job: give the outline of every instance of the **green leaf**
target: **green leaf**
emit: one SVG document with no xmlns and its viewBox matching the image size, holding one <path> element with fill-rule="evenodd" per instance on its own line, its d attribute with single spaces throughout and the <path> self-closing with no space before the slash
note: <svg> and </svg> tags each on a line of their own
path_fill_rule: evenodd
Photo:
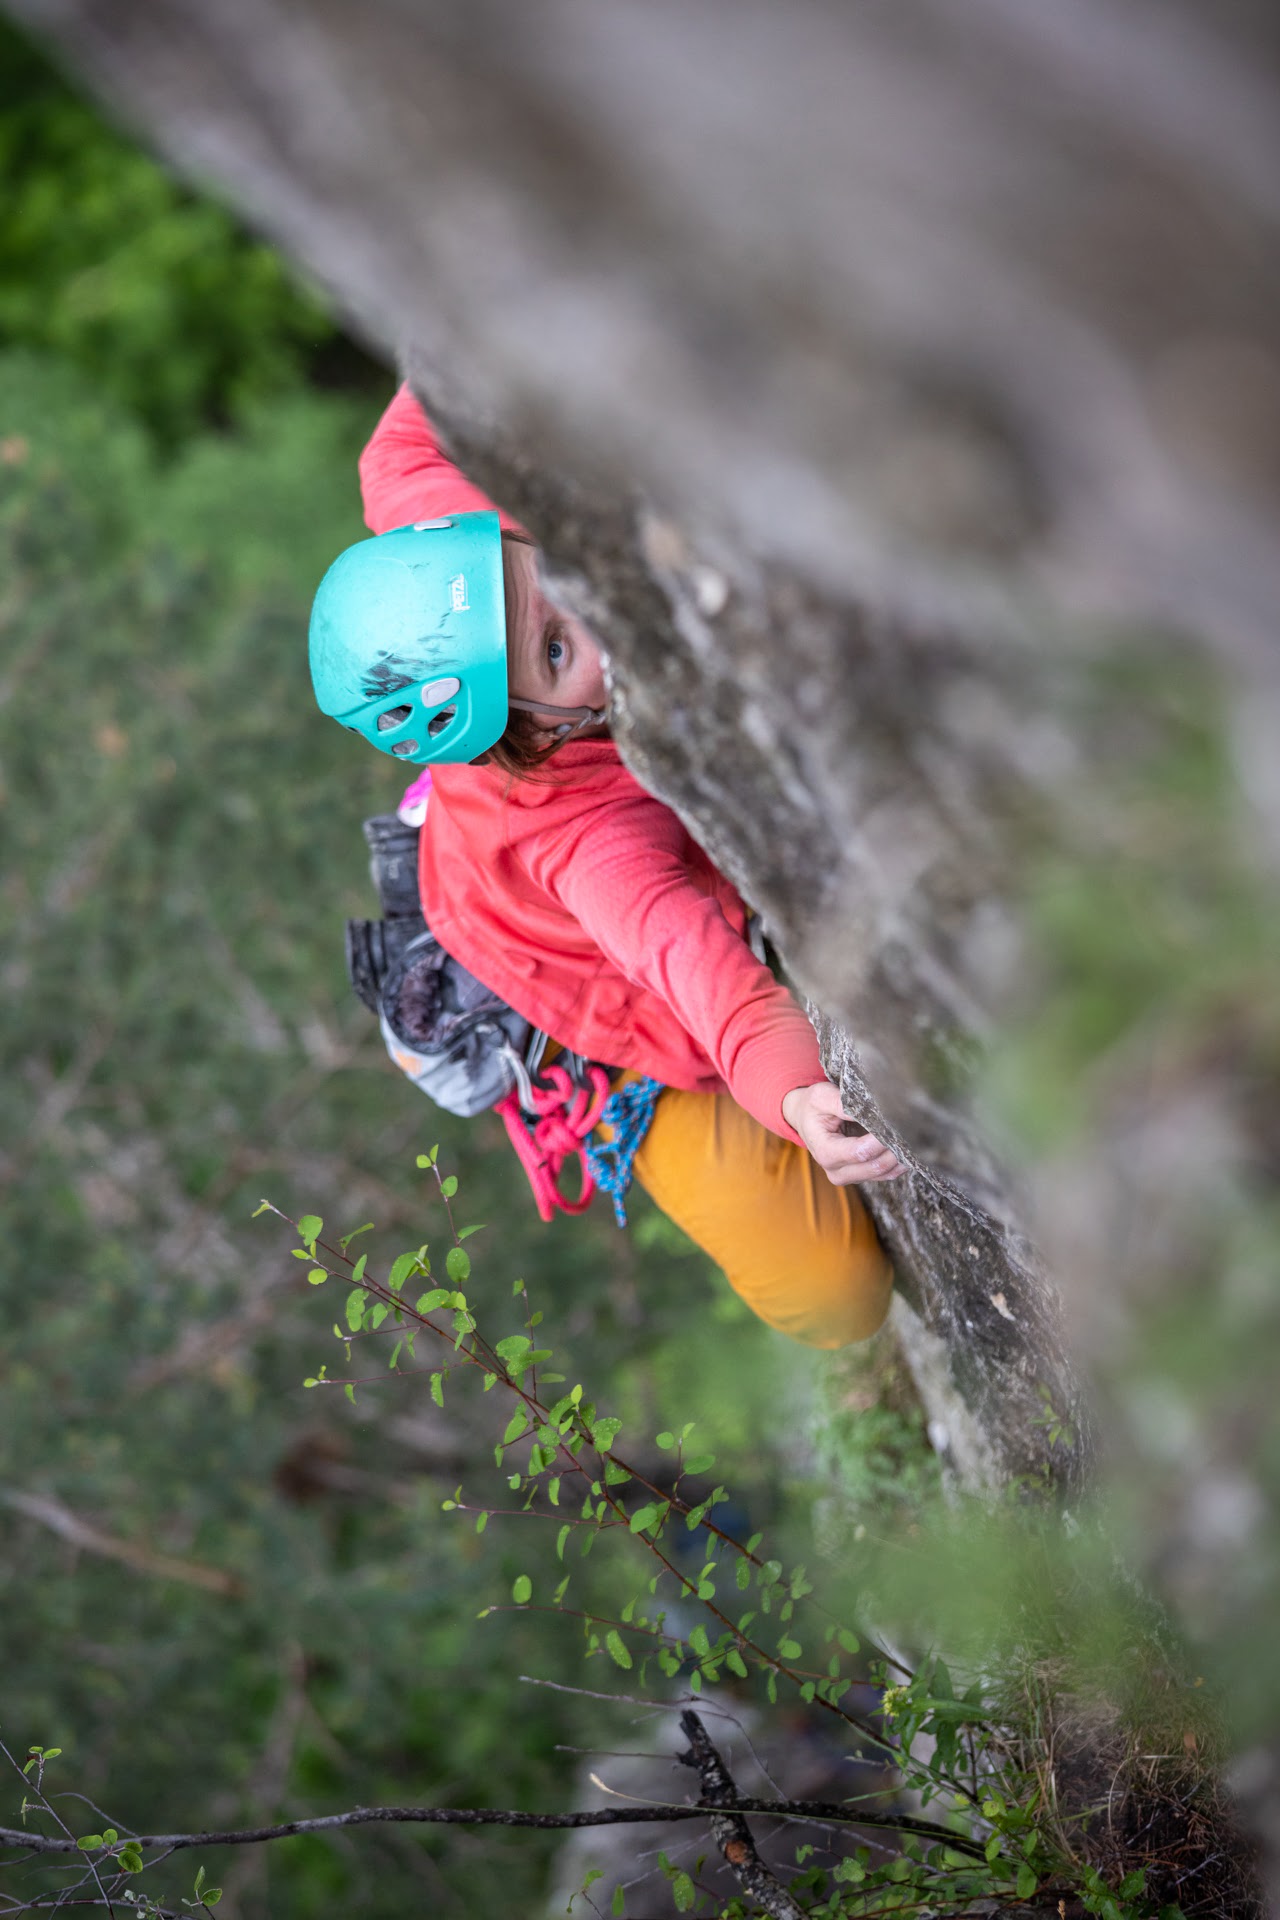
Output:
<svg viewBox="0 0 1280 1920">
<path fill-rule="evenodd" d="M 433 1372 L 430 1377 L 430 1392 L 433 1400 L 437 1406 L 443 1407 L 443 1375 L 439 1372 Z"/>
<path fill-rule="evenodd" d="M 629 1528 L 632 1533 L 637 1533 L 653 1525 L 663 1510 L 661 1505 L 656 1503 L 649 1503 L 637 1509 L 630 1517 Z"/>
<path fill-rule="evenodd" d="M 308 1271 L 307 1280 L 311 1285 L 316 1286 L 324 1283 L 329 1276 L 327 1270 L 321 1267 L 313 1267 Z"/>
<path fill-rule="evenodd" d="M 364 1233 L 373 1229 L 374 1223 L 368 1222 L 353 1230 L 341 1238 L 339 1243 L 345 1252 L 353 1240 Z"/>
<path fill-rule="evenodd" d="M 497 1342 L 495 1350 L 502 1359 L 510 1365 L 513 1361 L 517 1361 L 531 1349 L 532 1343 L 525 1334 L 510 1335 Z"/>
<path fill-rule="evenodd" d="M 418 1271 L 418 1256 L 412 1252 L 405 1252 L 397 1257 L 390 1270 L 387 1283 L 390 1290 L 398 1292 L 412 1275 Z"/>
<path fill-rule="evenodd" d="M 265 1211 L 276 1211 L 269 1200 L 263 1199 L 252 1213 L 251 1218 L 256 1218 Z"/>
<path fill-rule="evenodd" d="M 928 1699 L 917 1703 L 936 1723 L 983 1723 L 989 1719 L 990 1715 L 978 1707 L 964 1701 Z"/>
<path fill-rule="evenodd" d="M 625 1891 L 623 1886 L 620 1882 L 615 1887 L 611 1903 L 611 1912 L 615 1920 L 619 1920 L 625 1913 Z"/>
<path fill-rule="evenodd" d="M 446 1257 L 446 1267 L 449 1278 L 457 1284 L 465 1283 L 469 1279 L 471 1272 L 471 1258 L 461 1246 L 455 1246 L 448 1249 Z"/>
<path fill-rule="evenodd" d="M 202 1894 L 202 1904 L 207 1907 L 213 1907 L 220 1903 L 223 1896 L 223 1889 L 216 1887 L 210 1887 Z"/>
<path fill-rule="evenodd" d="M 420 1314 L 430 1313 L 445 1303 L 450 1297 L 448 1289 L 435 1288 L 421 1295 L 416 1304 L 415 1311 Z"/>
<path fill-rule="evenodd" d="M 606 1636 L 606 1647 L 617 1665 L 629 1671 L 633 1666 L 632 1655 L 617 1630 L 610 1630 Z"/>
<path fill-rule="evenodd" d="M 676 1871 L 671 1880 L 671 1893 L 674 1904 L 678 1912 L 688 1912 L 694 1905 L 696 1894 L 693 1881 L 686 1872 Z"/>
<path fill-rule="evenodd" d="M 456 1234 L 457 1241 L 461 1242 L 482 1229 L 482 1223 L 462 1227 Z M 521 1281 L 520 1285 L 524 1285 Z"/>
<path fill-rule="evenodd" d="M 103 1835 L 99 1833 L 86 1835 L 78 1838 L 76 1844 L 78 1849 L 88 1851 L 100 1848 L 104 1843 Z"/>
<path fill-rule="evenodd" d="M 529 1576 L 525 1574 L 520 1574 L 513 1583 L 512 1594 L 514 1602 L 518 1605 L 524 1605 L 531 1599 L 532 1591 L 532 1582 Z"/>
<path fill-rule="evenodd" d="M 313 1243 L 318 1237 L 323 1227 L 323 1221 L 321 1217 L 313 1215 L 304 1215 L 297 1223 L 298 1232 L 303 1240 Z"/>
<path fill-rule="evenodd" d="M 740 1652 L 736 1647 L 730 1647 L 725 1653 L 725 1666 L 738 1677 L 744 1680 L 748 1678 L 748 1670 Z"/>
<path fill-rule="evenodd" d="M 837 1630 L 836 1637 L 840 1646 L 848 1653 L 855 1654 L 860 1651 L 860 1642 L 853 1633 L 842 1627 Z"/>
<path fill-rule="evenodd" d="M 799 1658 L 803 1650 L 801 1644 L 789 1637 L 783 1637 L 779 1642 L 778 1651 L 781 1658 L 791 1660 Z"/>
<path fill-rule="evenodd" d="M 695 1456 L 684 1462 L 684 1470 L 687 1474 L 696 1475 L 708 1472 L 715 1463 L 715 1456 L 711 1454 L 703 1454 Z"/>
<path fill-rule="evenodd" d="M 1038 1883 L 1038 1878 L 1033 1868 L 1024 1861 L 1020 1866 L 1017 1874 L 1016 1891 L 1018 1898 L 1024 1900 L 1028 1899 L 1035 1893 Z"/>
<path fill-rule="evenodd" d="M 441 1191 L 446 1200 L 452 1198 L 458 1190 L 458 1180 L 456 1176 L 450 1175 L 445 1177 L 441 1183 Z"/>
<path fill-rule="evenodd" d="M 345 1315 L 348 1326 L 352 1331 L 361 1331 L 366 1296 L 361 1288 L 352 1288 L 347 1295 L 345 1305 Z"/>
<path fill-rule="evenodd" d="M 345 1394 L 349 1401 L 354 1405 L 356 1398 L 356 1393 L 354 1384 L 346 1383 L 344 1390 Z"/>
<path fill-rule="evenodd" d="M 512 1443 L 524 1433 L 530 1424 L 530 1416 L 527 1406 L 522 1402 L 517 1405 L 503 1434 L 502 1442 L 504 1446 Z"/>
<path fill-rule="evenodd" d="M 564 1557 L 564 1549 L 572 1527 L 566 1523 L 558 1532 L 556 1550 L 557 1558 L 562 1561 Z"/>
<path fill-rule="evenodd" d="M 663 1450 L 673 1450 L 676 1444 L 675 1435 L 668 1431 L 664 1431 L 657 1434 L 656 1439 L 656 1445 Z"/>
<path fill-rule="evenodd" d="M 593 1443 L 599 1452 L 609 1451 L 621 1428 L 622 1422 L 618 1417 L 606 1416 L 591 1423 L 591 1435 Z"/>
</svg>

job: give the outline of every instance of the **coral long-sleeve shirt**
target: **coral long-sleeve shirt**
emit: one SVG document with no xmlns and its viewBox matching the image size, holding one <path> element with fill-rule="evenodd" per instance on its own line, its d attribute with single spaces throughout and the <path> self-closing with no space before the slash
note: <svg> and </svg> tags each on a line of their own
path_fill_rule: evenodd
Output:
<svg viewBox="0 0 1280 1920">
<path fill-rule="evenodd" d="M 446 950 L 554 1040 L 606 1065 L 628 1067 L 685 1090 L 730 1092 L 740 1105 L 775 1133 L 795 1140 L 780 1111 L 786 1092 L 824 1077 L 813 1029 L 790 995 L 753 956 L 745 940 L 746 906 L 669 809 L 639 786 L 609 741 L 572 741 L 556 752 L 545 779 L 513 780 L 495 767 L 437 766 L 420 845 L 420 883 L 424 917 Z M 491 508 L 493 504 L 446 459 L 418 402 L 404 386 L 387 409 L 359 463 L 366 522 L 374 533 L 448 513 Z"/>
</svg>

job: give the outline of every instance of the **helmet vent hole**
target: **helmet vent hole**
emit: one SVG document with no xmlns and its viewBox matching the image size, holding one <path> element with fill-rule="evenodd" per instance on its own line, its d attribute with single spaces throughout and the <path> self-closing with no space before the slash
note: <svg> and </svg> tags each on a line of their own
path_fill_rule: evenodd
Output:
<svg viewBox="0 0 1280 1920">
<path fill-rule="evenodd" d="M 418 752 L 418 742 L 411 739 L 395 743 L 390 749 L 393 754 L 400 757 L 406 757 Z"/>
<path fill-rule="evenodd" d="M 387 731 L 402 724 L 410 715 L 412 710 L 409 705 L 402 705 L 379 714 L 376 725 L 378 731 Z"/>
<path fill-rule="evenodd" d="M 427 729 L 429 737 L 435 737 L 445 729 L 456 715 L 456 707 L 450 706 L 437 713 L 430 721 Z"/>
</svg>

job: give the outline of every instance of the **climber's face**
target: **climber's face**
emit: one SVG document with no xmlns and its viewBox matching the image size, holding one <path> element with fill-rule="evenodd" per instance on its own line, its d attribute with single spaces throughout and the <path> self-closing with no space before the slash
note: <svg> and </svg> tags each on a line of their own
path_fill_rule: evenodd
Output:
<svg viewBox="0 0 1280 1920">
<path fill-rule="evenodd" d="M 608 699 L 599 644 L 580 620 L 559 608 L 546 596 L 540 581 L 535 548 L 505 539 L 502 547 L 507 588 L 507 637 L 509 692 L 515 698 L 556 708 L 603 708 Z"/>
</svg>

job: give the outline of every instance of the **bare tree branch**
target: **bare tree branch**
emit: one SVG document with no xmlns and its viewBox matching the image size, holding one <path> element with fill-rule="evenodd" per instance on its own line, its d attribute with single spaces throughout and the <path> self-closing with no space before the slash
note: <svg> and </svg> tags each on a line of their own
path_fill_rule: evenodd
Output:
<svg viewBox="0 0 1280 1920">
<path fill-rule="evenodd" d="M 681 1727 L 690 1743 L 690 1750 L 676 1757 L 698 1772 L 703 1799 L 718 1810 L 711 1819 L 712 1832 L 725 1859 L 739 1884 L 775 1920 L 803 1920 L 802 1910 L 760 1858 L 748 1824 L 742 1816 L 736 1788 L 719 1753 L 695 1711 L 685 1710 L 681 1715 Z"/>
<path fill-rule="evenodd" d="M 226 1597 L 242 1594 L 243 1582 L 231 1573 L 200 1563 L 153 1552 L 146 1547 L 104 1534 L 51 1496 L 0 1487 L 0 1503 L 35 1520 L 81 1550 L 117 1560 L 146 1575 L 176 1580 Z"/>
<path fill-rule="evenodd" d="M 173 1851 L 212 1846 L 255 1844 L 301 1834 L 376 1823 L 496 1826 L 544 1830 L 564 1830 L 630 1824 L 654 1824 L 719 1816 L 724 1806 L 705 1798 L 700 1803 L 653 1803 L 642 1806 L 540 1814 L 500 1808 L 383 1807 L 357 1808 L 342 1813 L 295 1820 L 261 1828 L 136 1836 L 136 1843 L 144 1849 L 163 1847 Z M 807 1821 L 819 1820 L 859 1827 L 881 1827 L 914 1835 L 981 1857 L 982 1848 L 946 1828 L 903 1816 L 871 1813 L 848 1804 L 811 1801 L 778 1801 L 736 1796 L 733 1805 L 737 1813 Z M 0 1846 L 17 1846 L 35 1853 L 76 1853 L 76 1841 L 0 1826 Z"/>
</svg>

